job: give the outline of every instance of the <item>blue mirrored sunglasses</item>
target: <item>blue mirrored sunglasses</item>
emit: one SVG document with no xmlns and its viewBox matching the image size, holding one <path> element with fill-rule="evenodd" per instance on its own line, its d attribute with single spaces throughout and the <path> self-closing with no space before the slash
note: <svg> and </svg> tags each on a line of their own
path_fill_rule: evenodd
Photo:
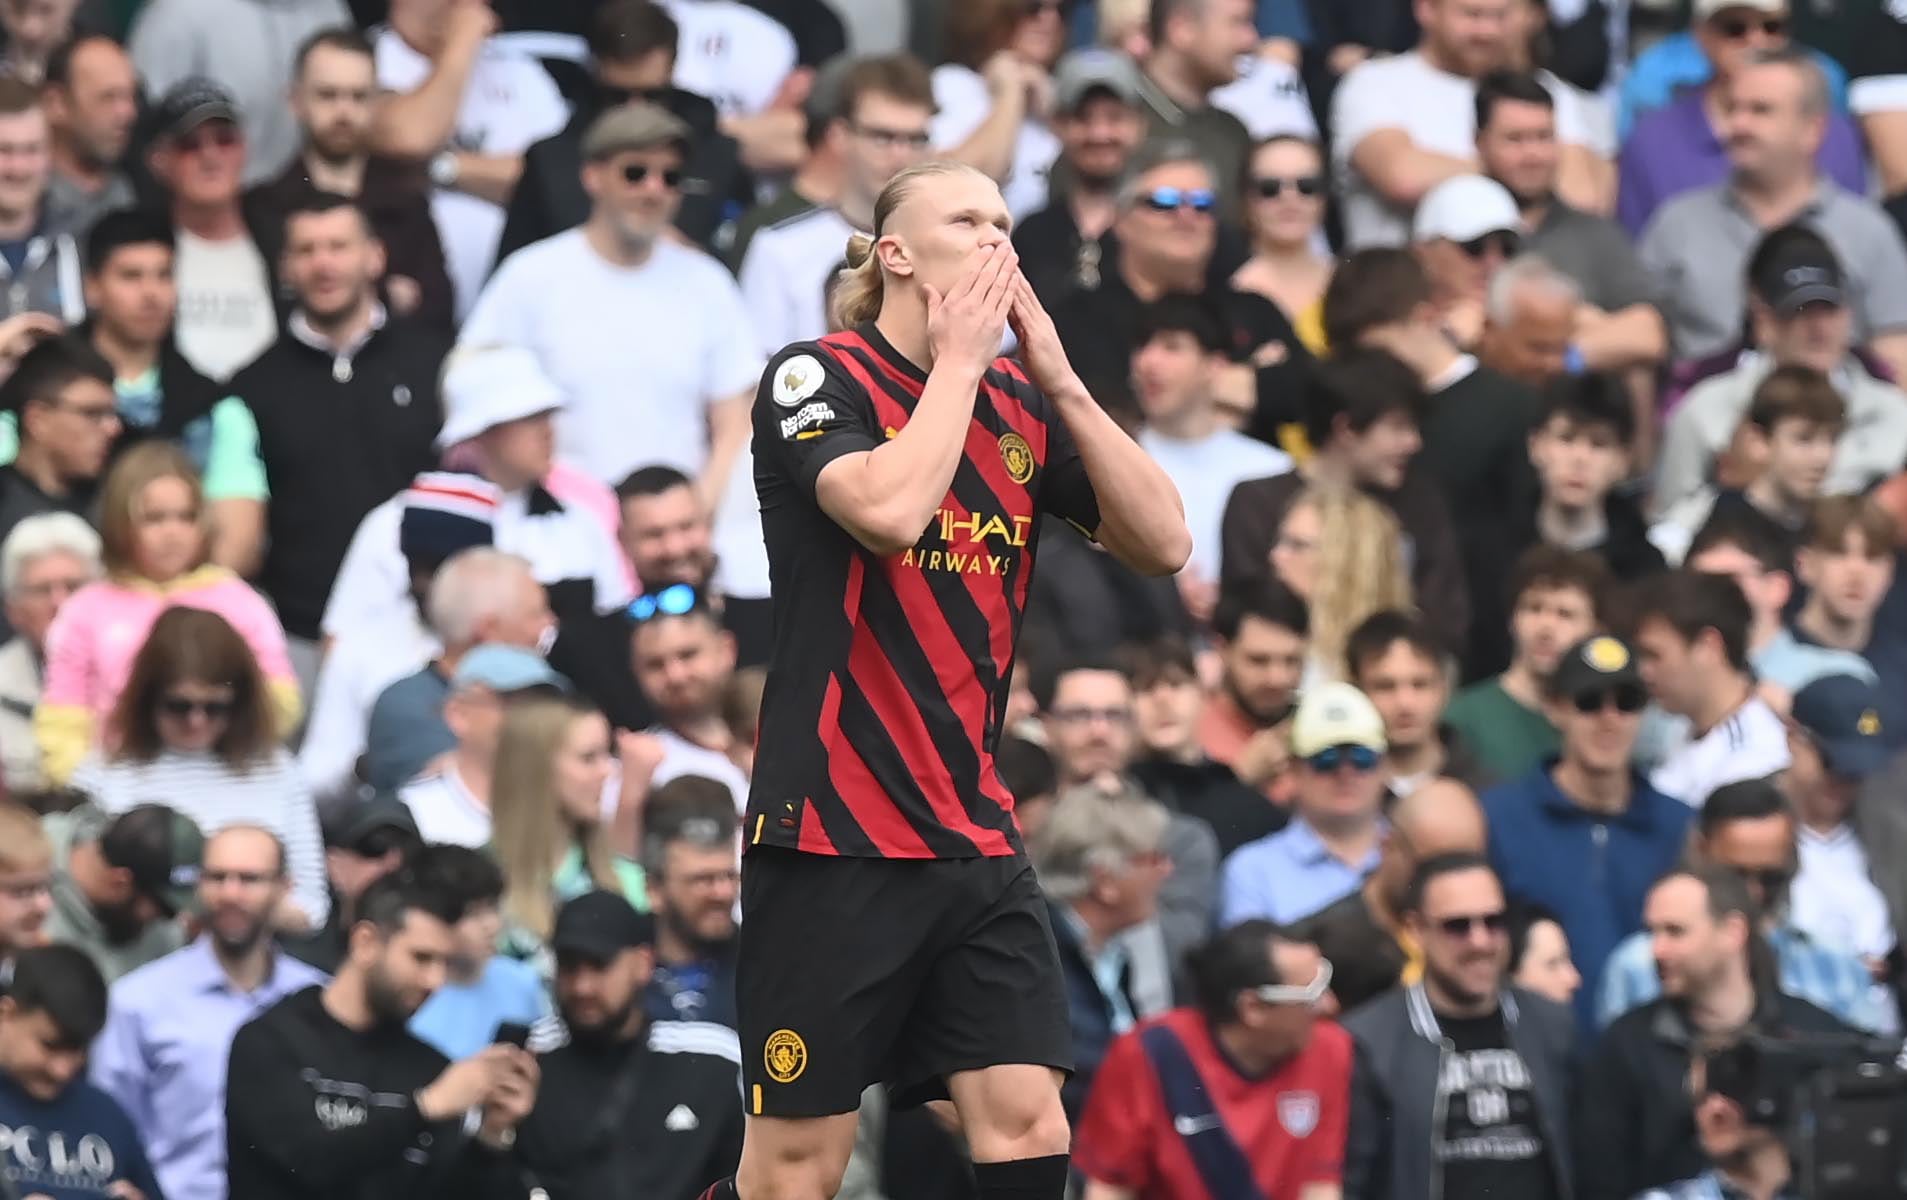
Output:
<svg viewBox="0 0 1907 1200">
<path fill-rule="evenodd" d="M 1327 748 L 1309 757 L 1306 761 L 1312 769 L 1321 773 L 1333 772 L 1346 762 L 1361 773 L 1377 769 L 1381 756 L 1378 751 L 1364 745 L 1342 745 Z"/>
<path fill-rule="evenodd" d="M 640 596 L 630 603 L 626 611 L 629 617 L 636 623 L 646 622 L 659 615 L 682 616 L 698 607 L 699 596 L 695 588 L 687 583 L 678 583 L 664 588 L 657 592 Z"/>
<path fill-rule="evenodd" d="M 1198 213 L 1209 213 L 1216 208 L 1216 193 L 1210 189 L 1183 189 L 1172 187 L 1160 187 L 1139 195 L 1140 202 L 1157 212 L 1168 212 L 1187 207 Z"/>
</svg>

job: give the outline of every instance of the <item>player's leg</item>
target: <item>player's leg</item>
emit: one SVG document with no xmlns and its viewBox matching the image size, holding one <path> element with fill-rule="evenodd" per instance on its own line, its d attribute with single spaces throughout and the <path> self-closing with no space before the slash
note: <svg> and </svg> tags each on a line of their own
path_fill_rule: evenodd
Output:
<svg viewBox="0 0 1907 1200">
<path fill-rule="evenodd" d="M 853 1148 L 859 1112 L 852 1112 L 823 1117 L 793 1119 L 749 1116 L 738 1174 L 706 1192 L 702 1200 L 831 1200 L 838 1192 Z"/>
<path fill-rule="evenodd" d="M 1049 1067 L 1030 1064 L 1004 1064 L 953 1074 L 947 1082 L 972 1156 L 980 1200 L 1057 1200 L 1065 1190 L 1071 1131 L 1061 1103 L 1062 1073 Z"/>
</svg>

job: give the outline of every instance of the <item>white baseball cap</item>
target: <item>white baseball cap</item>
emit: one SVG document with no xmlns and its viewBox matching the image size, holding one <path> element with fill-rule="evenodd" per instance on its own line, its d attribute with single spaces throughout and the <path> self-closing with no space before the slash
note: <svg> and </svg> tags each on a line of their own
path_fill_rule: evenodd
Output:
<svg viewBox="0 0 1907 1200">
<path fill-rule="evenodd" d="M 501 424 L 565 407 L 563 393 L 544 371 L 535 355 L 527 349 L 500 345 L 461 348 L 453 352 L 444 372 L 441 390 L 445 419 L 436 443 L 441 449 L 469 440 Z"/>
<path fill-rule="evenodd" d="M 1413 230 L 1414 241 L 1421 243 L 1442 239 L 1465 244 L 1495 231 L 1516 231 L 1522 220 L 1515 199 L 1503 185 L 1493 179 L 1479 175 L 1464 175 L 1451 178 L 1439 184 L 1423 197 L 1416 211 Z"/>
<path fill-rule="evenodd" d="M 1367 696 L 1356 687 L 1344 682 L 1328 682 L 1306 690 L 1293 717 L 1291 736 L 1292 751 L 1298 758 L 1308 758 L 1330 748 L 1345 745 L 1361 746 L 1382 753 L 1388 748 L 1383 719 Z"/>
<path fill-rule="evenodd" d="M 1696 0 L 1693 5 L 1692 20 L 1698 23 L 1707 21 L 1722 12 L 1732 9 L 1745 9 L 1774 14 L 1786 14 L 1789 8 L 1787 0 Z"/>
</svg>

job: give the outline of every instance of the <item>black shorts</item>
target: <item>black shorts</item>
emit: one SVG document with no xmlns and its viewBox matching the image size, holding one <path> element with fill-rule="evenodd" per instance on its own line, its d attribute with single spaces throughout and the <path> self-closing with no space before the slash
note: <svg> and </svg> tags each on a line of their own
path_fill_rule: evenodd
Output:
<svg viewBox="0 0 1907 1200">
<path fill-rule="evenodd" d="M 747 1112 L 774 1117 L 815 1117 L 856 1111 L 866 1086 L 886 1082 L 898 1107 L 946 1095 L 944 1079 L 955 1072 L 1002 1064 L 1038 1064 L 1070 1072 L 1072 1061 L 1068 1007 L 1046 903 L 1025 857 L 906 860 L 825 856 L 759 845 L 744 858 L 737 986 Z"/>
</svg>

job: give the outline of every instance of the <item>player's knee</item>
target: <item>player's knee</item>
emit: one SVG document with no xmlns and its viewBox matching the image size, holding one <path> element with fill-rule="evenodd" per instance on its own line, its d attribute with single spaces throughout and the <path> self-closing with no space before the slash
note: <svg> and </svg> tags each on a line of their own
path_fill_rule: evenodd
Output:
<svg viewBox="0 0 1907 1200">
<path fill-rule="evenodd" d="M 744 1200 L 832 1200 L 838 1193 L 845 1174 L 846 1162 L 837 1164 L 817 1158 L 784 1159 L 752 1169 L 746 1161 L 737 1175 L 737 1191 Z"/>
<path fill-rule="evenodd" d="M 854 1126 L 851 1113 L 846 1120 L 835 1118 L 796 1122 L 757 1122 L 752 1126 L 737 1175 L 737 1189 L 743 1200 L 831 1200 L 839 1190 L 853 1146 Z"/>
</svg>

